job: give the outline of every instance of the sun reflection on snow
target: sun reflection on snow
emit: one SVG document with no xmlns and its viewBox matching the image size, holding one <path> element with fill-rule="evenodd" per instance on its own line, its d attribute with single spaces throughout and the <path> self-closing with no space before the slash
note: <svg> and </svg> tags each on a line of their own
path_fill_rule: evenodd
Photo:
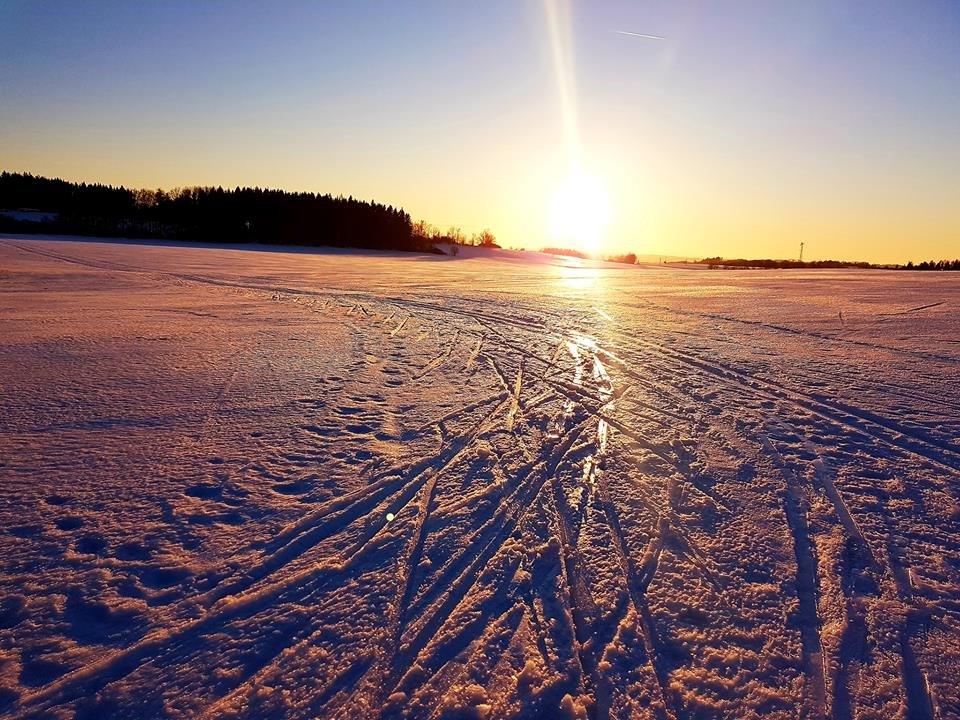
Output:
<svg viewBox="0 0 960 720">
<path fill-rule="evenodd" d="M 558 280 L 562 289 L 569 291 L 590 291 L 595 289 L 601 276 L 601 271 L 596 268 L 583 267 L 580 260 L 576 258 L 564 258 L 564 264 L 558 266 Z"/>
</svg>

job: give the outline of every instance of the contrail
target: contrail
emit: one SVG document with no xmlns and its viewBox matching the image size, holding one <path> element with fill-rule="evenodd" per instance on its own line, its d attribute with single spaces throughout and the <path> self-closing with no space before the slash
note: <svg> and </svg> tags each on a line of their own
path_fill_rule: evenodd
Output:
<svg viewBox="0 0 960 720">
<path fill-rule="evenodd" d="M 649 34 L 639 33 L 628 31 L 616 30 L 615 33 L 625 35 L 643 38 L 658 40 L 664 40 L 668 39 L 664 36 L 661 36 Z"/>
</svg>

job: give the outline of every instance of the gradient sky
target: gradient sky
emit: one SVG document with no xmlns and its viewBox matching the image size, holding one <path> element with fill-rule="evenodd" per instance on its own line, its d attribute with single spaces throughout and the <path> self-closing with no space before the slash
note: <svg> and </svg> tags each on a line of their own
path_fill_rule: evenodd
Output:
<svg viewBox="0 0 960 720">
<path fill-rule="evenodd" d="M 252 185 L 348 194 L 403 206 L 416 218 L 473 232 L 488 226 L 507 245 L 537 248 L 550 243 L 550 200 L 569 173 L 571 126 L 581 167 L 607 189 L 612 211 L 604 249 L 691 256 L 793 257 L 803 239 L 807 257 L 899 261 L 960 256 L 960 2 L 836 2 L 555 2 L 561 32 L 551 34 L 544 2 L 243 3 L 0 2 L 0 168 L 131 186 Z M 665 36 L 654 40 L 618 34 L 619 30 Z"/>
</svg>

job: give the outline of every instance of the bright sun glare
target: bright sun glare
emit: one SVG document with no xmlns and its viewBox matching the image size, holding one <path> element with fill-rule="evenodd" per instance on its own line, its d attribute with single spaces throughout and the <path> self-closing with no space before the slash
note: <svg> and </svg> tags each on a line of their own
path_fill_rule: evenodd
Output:
<svg viewBox="0 0 960 720">
<path fill-rule="evenodd" d="M 603 238 L 610 221 L 610 205 L 608 196 L 601 182 L 593 176 L 576 173 L 571 175 L 558 186 L 554 193 L 550 210 L 550 235 L 566 247 L 597 255 L 602 249 Z"/>
</svg>

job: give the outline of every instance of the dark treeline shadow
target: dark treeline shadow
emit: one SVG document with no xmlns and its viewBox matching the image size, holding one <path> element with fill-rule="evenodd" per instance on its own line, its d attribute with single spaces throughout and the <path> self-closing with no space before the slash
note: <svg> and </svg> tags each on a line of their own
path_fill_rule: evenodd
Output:
<svg viewBox="0 0 960 720">
<path fill-rule="evenodd" d="M 859 261 L 817 260 L 813 261 L 762 259 L 727 259 L 719 257 L 713 257 L 695 261 L 695 264 L 706 264 L 712 269 L 782 269 L 805 268 L 853 268 L 876 269 L 931 270 L 960 270 L 960 259 L 950 260 L 926 261 L 915 264 L 911 261 L 904 265 L 890 264 L 875 264 Z"/>
<path fill-rule="evenodd" d="M 0 174 L 0 230 L 22 233 L 47 233 L 202 241 L 220 243 L 250 242 L 308 246 L 332 246 L 390 250 L 440 252 L 413 232 L 410 216 L 400 208 L 347 197 L 255 188 L 190 187 L 172 190 L 136 190 L 99 184 L 76 183 L 21 173 L 4 172 Z"/>
</svg>

